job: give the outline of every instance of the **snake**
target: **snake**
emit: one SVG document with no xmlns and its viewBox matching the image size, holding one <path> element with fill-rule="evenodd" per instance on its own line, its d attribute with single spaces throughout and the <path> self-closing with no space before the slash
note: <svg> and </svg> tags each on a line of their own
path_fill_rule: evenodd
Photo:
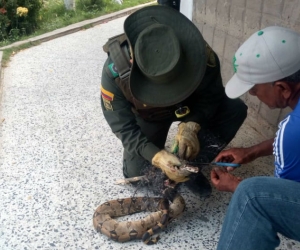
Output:
<svg viewBox="0 0 300 250">
<path fill-rule="evenodd" d="M 150 197 L 135 197 L 119 199 L 108 201 L 98 206 L 93 216 L 93 224 L 96 231 L 105 235 L 115 241 L 120 242 L 125 242 L 136 239 L 141 239 L 145 244 L 150 245 L 154 244 L 159 240 L 159 236 L 151 238 L 153 235 L 158 233 L 172 220 L 178 217 L 185 210 L 185 201 L 181 195 L 177 194 L 170 205 L 168 200 L 164 198 Z M 113 218 L 136 213 L 149 210 L 151 213 L 142 219 L 134 221 L 118 221 Z"/>
<path fill-rule="evenodd" d="M 183 198 L 177 191 L 171 203 L 168 199 L 160 197 L 134 197 L 118 199 L 107 201 L 97 207 L 93 216 L 93 225 L 97 232 L 99 232 L 111 239 L 118 242 L 126 242 L 131 240 L 140 239 L 147 245 L 155 244 L 159 239 L 158 233 L 164 228 L 173 220 L 179 217 L 183 212 L 185 210 L 186 204 Z M 137 213 L 149 210 L 151 213 L 142 219 L 134 221 L 119 221 L 114 218 Z M 196 173 L 198 168 L 187 165 L 181 167 L 180 171 L 183 171 Z"/>
</svg>

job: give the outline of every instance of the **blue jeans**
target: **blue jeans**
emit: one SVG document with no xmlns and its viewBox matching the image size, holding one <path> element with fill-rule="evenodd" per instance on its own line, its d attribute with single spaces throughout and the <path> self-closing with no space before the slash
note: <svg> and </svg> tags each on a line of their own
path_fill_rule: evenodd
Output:
<svg viewBox="0 0 300 250">
<path fill-rule="evenodd" d="M 275 249 L 280 243 L 277 232 L 291 239 L 300 241 L 300 183 L 293 181 L 271 177 L 254 177 L 245 180 L 240 183 L 233 196 L 229 205 L 222 229 L 217 250 L 268 250 Z"/>
</svg>

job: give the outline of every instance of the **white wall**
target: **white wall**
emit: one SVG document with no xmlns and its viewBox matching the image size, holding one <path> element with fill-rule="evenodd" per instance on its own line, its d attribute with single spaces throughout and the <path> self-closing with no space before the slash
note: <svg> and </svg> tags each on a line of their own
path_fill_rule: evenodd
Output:
<svg viewBox="0 0 300 250">
<path fill-rule="evenodd" d="M 192 20 L 193 6 L 193 0 L 181 0 L 180 8 L 180 12 L 190 19 L 191 20 Z"/>
</svg>

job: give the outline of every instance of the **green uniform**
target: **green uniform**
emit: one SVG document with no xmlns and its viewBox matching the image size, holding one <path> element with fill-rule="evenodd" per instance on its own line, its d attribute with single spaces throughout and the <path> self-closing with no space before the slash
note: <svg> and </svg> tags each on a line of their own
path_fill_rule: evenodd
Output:
<svg viewBox="0 0 300 250">
<path fill-rule="evenodd" d="M 124 148 L 124 157 L 123 169 L 125 177 L 131 177 L 141 175 L 143 169 L 152 159 L 157 152 L 164 148 L 165 143 L 170 126 L 175 121 L 181 121 L 185 122 L 192 121 L 200 124 L 201 128 L 199 135 L 200 145 L 201 149 L 210 145 L 203 145 L 203 137 L 208 129 L 214 134 L 220 137 L 226 144 L 230 142 L 245 119 L 247 111 L 247 106 L 239 99 L 232 100 L 226 96 L 222 82 L 220 71 L 220 65 L 219 60 L 216 54 L 212 52 L 209 57 L 205 74 L 199 86 L 188 98 L 174 106 L 162 108 L 156 107 L 150 107 L 137 101 L 130 93 L 129 82 L 121 80 L 112 61 L 109 56 L 103 67 L 101 85 L 101 104 L 105 118 L 111 128 L 113 133 L 121 140 Z M 179 118 L 175 115 L 175 111 L 182 107 L 189 107 L 190 113 L 185 116 Z M 214 155 L 207 160 L 212 160 L 217 155 Z"/>
</svg>

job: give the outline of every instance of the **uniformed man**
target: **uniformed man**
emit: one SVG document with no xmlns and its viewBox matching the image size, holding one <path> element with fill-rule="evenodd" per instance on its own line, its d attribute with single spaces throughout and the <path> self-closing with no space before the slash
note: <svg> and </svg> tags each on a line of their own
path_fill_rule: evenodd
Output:
<svg viewBox="0 0 300 250">
<path fill-rule="evenodd" d="M 247 109 L 246 105 L 239 99 L 231 100 L 226 95 L 222 83 L 219 60 L 217 56 L 207 44 L 196 26 L 181 13 L 169 7 L 157 5 L 143 8 L 133 13 L 125 20 L 124 27 L 125 34 L 111 38 L 103 48 L 109 55 L 103 67 L 101 93 L 101 103 L 104 115 L 113 132 L 122 142 L 124 149 L 123 160 L 123 173 L 126 178 L 141 175 L 144 167 L 150 163 L 159 168 L 172 180 L 176 182 L 184 182 L 188 180 L 187 176 L 182 175 L 176 168 L 182 164 L 182 159 L 195 160 L 208 148 L 219 149 L 211 155 L 205 155 L 207 162 L 212 161 L 219 152 L 234 136 L 246 117 Z M 175 145 L 178 150 L 178 155 L 170 153 L 164 148 L 170 125 L 176 121 L 181 121 L 175 141 Z M 210 189 L 210 184 L 200 172 L 196 177 L 192 178 L 187 182 L 189 187 L 196 191 L 205 188 Z M 208 130 L 217 138 L 218 142 L 208 142 Z"/>
</svg>

